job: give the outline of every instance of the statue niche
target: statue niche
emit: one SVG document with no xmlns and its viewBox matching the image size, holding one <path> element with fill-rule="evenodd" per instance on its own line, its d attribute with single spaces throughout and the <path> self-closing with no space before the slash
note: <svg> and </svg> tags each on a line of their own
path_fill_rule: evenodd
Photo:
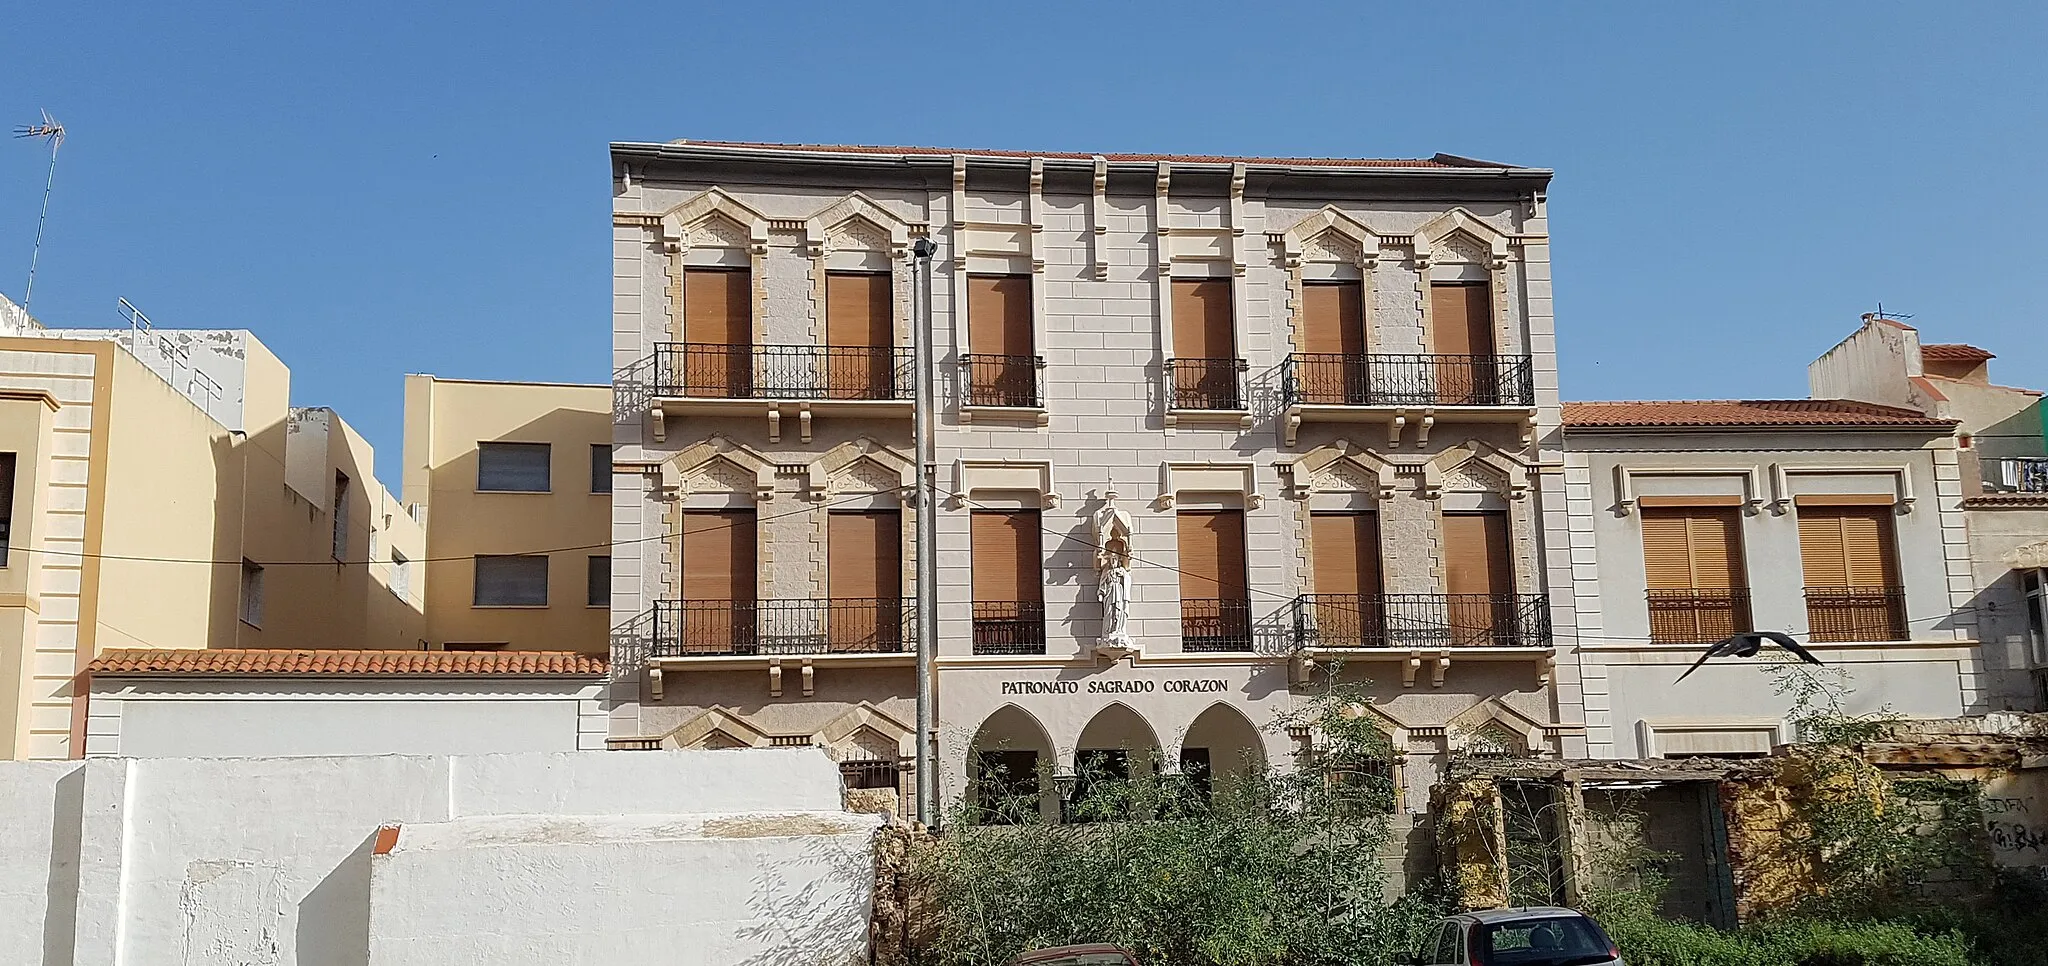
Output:
<svg viewBox="0 0 2048 966">
<path fill-rule="evenodd" d="M 1104 494 L 1104 504 L 1091 519 L 1095 549 L 1094 559 L 1098 580 L 1098 594 L 1101 605 L 1101 632 L 1095 648 L 1098 657 L 1114 660 L 1140 653 L 1141 649 L 1129 633 L 1129 616 L 1131 589 L 1131 516 L 1116 507 L 1117 492 L 1111 491 Z"/>
</svg>

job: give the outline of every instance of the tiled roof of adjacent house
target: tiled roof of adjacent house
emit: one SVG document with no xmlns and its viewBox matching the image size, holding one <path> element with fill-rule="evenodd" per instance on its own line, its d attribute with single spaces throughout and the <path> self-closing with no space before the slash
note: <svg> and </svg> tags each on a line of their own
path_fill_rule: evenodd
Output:
<svg viewBox="0 0 2048 966">
<path fill-rule="evenodd" d="M 1429 158 L 1299 158 L 1287 157 L 1107 153 L 1099 155 L 1111 162 L 1158 162 L 1196 164 L 1228 164 L 1235 163 L 1322 167 L 1480 168 L 1512 169 L 1517 166 L 1439 153 Z M 898 146 L 723 141 L 691 139 L 669 142 L 681 146 L 858 155 L 907 156 L 914 155 L 954 155 L 1023 159 L 1034 158 L 1086 160 L 1099 156 L 1095 153 Z"/>
<path fill-rule="evenodd" d="M 1846 400 L 1782 400 L 1601 401 L 1564 403 L 1563 421 L 1566 428 L 1835 428 L 1884 427 L 1950 429 L 1954 421 L 1934 418 L 1916 411 Z"/>
<path fill-rule="evenodd" d="M 2003 493 L 2001 494 L 1988 494 L 1967 498 L 1961 504 L 1966 508 L 2039 508 L 2048 509 L 2048 494 L 2036 493 Z"/>
<path fill-rule="evenodd" d="M 253 676 L 525 676 L 566 676 L 605 675 L 607 667 L 606 657 L 570 652 L 233 649 L 109 649 L 88 665 L 88 673 L 108 675 Z"/>
<path fill-rule="evenodd" d="M 1920 349 L 1923 360 L 1958 362 L 1980 362 L 1995 358 L 1994 354 L 1982 348 L 1965 344 L 1923 344 Z"/>
</svg>

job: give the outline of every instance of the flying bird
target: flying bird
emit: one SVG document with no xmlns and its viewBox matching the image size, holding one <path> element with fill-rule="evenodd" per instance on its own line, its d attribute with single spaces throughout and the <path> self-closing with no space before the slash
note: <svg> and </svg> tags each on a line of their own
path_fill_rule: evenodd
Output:
<svg viewBox="0 0 2048 966">
<path fill-rule="evenodd" d="M 1821 661 L 1787 634 L 1776 631 L 1762 631 L 1737 634 L 1709 645 L 1697 660 L 1676 680 L 1681 681 L 1703 665 L 1709 658 L 1725 656 L 1747 658 L 1757 655 L 1765 643 L 1776 644 L 1805 662 L 1821 666 Z"/>
</svg>

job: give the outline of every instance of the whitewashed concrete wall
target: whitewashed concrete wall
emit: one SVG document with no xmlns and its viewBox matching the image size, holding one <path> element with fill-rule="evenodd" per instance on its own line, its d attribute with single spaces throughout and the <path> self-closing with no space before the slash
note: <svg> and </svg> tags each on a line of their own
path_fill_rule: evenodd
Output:
<svg viewBox="0 0 2048 966">
<path fill-rule="evenodd" d="M 723 752 L 568 753 L 457 757 L 101 760 L 0 765 L 0 818 L 11 831 L 0 851 L 0 962 L 30 966 L 183 966 L 209 964 L 581 963 L 677 962 L 843 964 L 862 956 L 872 874 L 864 843 L 875 821 L 841 812 L 837 768 L 814 748 Z M 692 883 L 694 895 L 719 898 L 687 909 L 672 893 L 635 887 L 650 873 Z M 460 941 L 489 934 L 519 937 L 484 956 Z M 665 949 L 658 961 L 617 957 L 629 948 Z M 378 856 L 379 828 L 396 826 L 395 840 Z M 455 942 L 448 949 L 404 941 L 437 937 Z M 641 833 L 653 843 L 643 851 L 626 842 Z"/>
<path fill-rule="evenodd" d="M 593 678 L 426 680 L 297 679 L 152 679 L 96 677 L 89 709 L 85 754 L 90 757 L 271 757 L 410 754 L 471 754 L 603 750 L 608 726 L 602 703 L 603 681 Z"/>
</svg>

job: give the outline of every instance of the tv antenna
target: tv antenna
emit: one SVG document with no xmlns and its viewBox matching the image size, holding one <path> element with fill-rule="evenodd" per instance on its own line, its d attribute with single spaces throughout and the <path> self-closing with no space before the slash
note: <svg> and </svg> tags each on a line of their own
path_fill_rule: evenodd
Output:
<svg viewBox="0 0 2048 966">
<path fill-rule="evenodd" d="M 1889 319 L 1901 321 L 1915 317 L 1909 313 L 1887 312 L 1884 307 L 1880 300 L 1877 304 L 1873 317 L 1878 318 Z"/>
<path fill-rule="evenodd" d="M 50 147 L 50 162 L 28 277 L 22 308 L 26 313 L 32 299 L 33 283 L 46 221 L 58 150 L 66 134 L 63 126 L 43 110 L 40 123 L 18 127 L 15 131 L 16 138 L 37 138 L 46 141 Z"/>
</svg>

